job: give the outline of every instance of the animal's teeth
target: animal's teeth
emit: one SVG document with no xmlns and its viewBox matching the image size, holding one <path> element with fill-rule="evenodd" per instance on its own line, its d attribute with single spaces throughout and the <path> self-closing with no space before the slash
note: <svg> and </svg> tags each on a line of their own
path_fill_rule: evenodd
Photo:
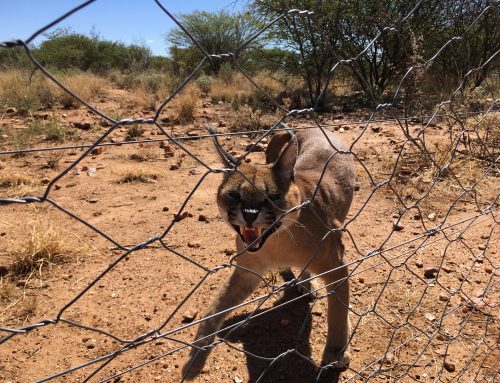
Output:
<svg viewBox="0 0 500 383">
<path fill-rule="evenodd" d="M 252 228 L 242 225 L 239 226 L 240 230 L 240 233 L 242 233 L 245 231 L 255 231 L 258 235 L 259 237 L 265 230 L 265 228 L 261 227 L 256 227 Z"/>
</svg>

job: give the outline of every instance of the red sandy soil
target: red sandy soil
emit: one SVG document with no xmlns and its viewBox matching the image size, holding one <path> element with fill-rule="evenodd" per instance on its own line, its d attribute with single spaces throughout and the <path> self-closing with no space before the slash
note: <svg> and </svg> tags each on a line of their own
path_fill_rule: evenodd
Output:
<svg viewBox="0 0 500 383">
<path fill-rule="evenodd" d="M 435 168 L 423 169 L 412 143 L 407 143 L 399 156 L 405 138 L 399 125 L 393 120 L 366 124 L 366 117 L 351 115 L 324 115 L 322 123 L 351 143 L 358 139 L 352 150 L 357 156 L 358 189 L 349 215 L 345 240 L 347 261 L 351 263 L 351 367 L 339 381 L 414 382 L 493 382 L 498 373 L 498 305 L 498 269 L 496 213 L 478 216 L 478 211 L 495 202 L 499 180 L 490 173 L 475 186 L 476 195 L 465 194 L 453 176 L 434 182 Z M 156 242 L 149 247 L 130 253 L 64 312 L 61 317 L 129 341 L 165 323 L 161 333 L 171 334 L 122 353 L 96 373 L 89 381 L 98 382 L 133 367 L 147 364 L 110 380 L 114 382 L 180 382 L 181 369 L 189 349 L 182 346 L 193 339 L 199 320 L 231 269 L 225 268 L 211 274 L 198 286 L 207 272 L 196 263 L 208 270 L 229 262 L 235 235 L 220 216 L 214 198 L 222 175 L 206 171 L 220 166 L 209 138 L 182 140 L 185 151 L 169 142 L 166 149 L 155 143 L 103 147 L 86 157 L 53 185 L 49 198 L 127 248 L 164 233 L 193 189 L 184 211 L 189 214 L 173 226 L 163 240 L 169 251 Z M 13 282 L 13 297 L 2 297 L 0 327 L 18 328 L 57 317 L 60 310 L 103 272 L 110 264 L 124 254 L 116 245 L 47 202 L 0 206 L 0 264 L 3 268 L 3 283 L 11 282 L 12 249 L 29 238 L 33 225 L 40 231 L 52 228 L 77 253 L 50 268 Z M 279 358 L 259 381 L 264 382 L 314 382 L 326 337 L 326 301 L 300 299 L 245 323 L 214 349 L 197 382 L 255 382 L 273 358 L 294 347 L 304 358 L 291 354 Z M 0 345 L 0 375 L 3 382 L 31 382 L 47 377 L 120 349 L 126 344 L 104 334 L 58 322 L 13 337 Z M 24 156 L 0 155 L 0 172 L 26 175 L 41 183 L 30 187 L 29 195 L 42 196 L 48 182 L 80 157 L 83 149 L 28 154 Z M 203 99 L 193 124 L 162 123 L 166 130 L 177 135 L 205 133 L 199 128 L 207 121 L 225 132 L 231 115 L 230 105 L 213 104 Z M 91 143 L 109 128 L 98 126 L 102 119 L 83 108 L 40 113 L 38 117 L 55 118 L 70 127 L 73 122 L 91 122 L 92 130 L 79 132 L 81 144 Z M 95 103 L 102 110 L 119 110 L 126 118 L 152 118 L 152 113 L 131 110 L 125 91 L 111 91 Z M 221 142 L 229 150 L 243 154 L 253 135 L 224 137 Z M 259 309 L 258 313 L 299 296 L 293 288 L 270 296 Z M 101 365 L 101 361 L 54 380 L 64 382 L 81 382 Z M 30 119 L 12 114 L 2 114 L 0 125 L 5 129 L 25 129 Z M 445 142 L 448 130 L 438 123 L 426 128 L 427 142 Z M 257 305 L 251 304 L 235 311 L 225 322 L 225 327 L 246 318 Z M 165 138 L 156 127 L 144 125 L 143 139 Z M 314 125 L 313 119 L 295 118 L 286 122 L 296 129 Z M 129 170 L 145 176 L 143 182 L 119 183 Z M 128 127 L 119 127 L 106 141 L 124 141 Z M 373 186 L 390 177 L 395 165 L 400 177 L 387 185 Z M 281 285 L 284 279 L 277 272 L 266 276 L 270 284 Z M 425 235 L 428 230 L 463 222 L 432 236 Z M 272 288 L 263 284 L 251 298 L 268 294 Z M 40 139 L 34 146 L 62 146 L 73 142 L 50 143 Z M 420 212 L 403 208 L 420 198 Z M 160 118 L 174 120 L 176 114 L 167 108 Z M 414 134 L 425 125 L 412 122 L 409 133 Z M 55 155 L 60 157 L 56 169 L 46 165 Z M 262 153 L 251 153 L 252 162 L 262 162 Z M 15 196 L 15 190 L 2 189 L 0 195 Z M 11 147 L 7 137 L 0 143 L 5 150 Z M 368 256 L 374 248 L 386 251 Z"/>
</svg>

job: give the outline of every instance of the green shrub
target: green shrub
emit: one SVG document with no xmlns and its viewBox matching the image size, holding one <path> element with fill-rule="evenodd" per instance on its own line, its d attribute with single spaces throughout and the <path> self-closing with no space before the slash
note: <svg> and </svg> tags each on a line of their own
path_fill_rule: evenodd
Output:
<svg viewBox="0 0 500 383">
<path fill-rule="evenodd" d="M 73 68 L 85 71 L 89 70 L 95 73 L 102 75 L 108 73 L 112 69 L 117 69 L 123 71 L 143 70 L 147 69 L 149 60 L 151 56 L 151 52 L 148 47 L 134 44 L 128 45 L 118 42 L 103 40 L 97 35 L 88 36 L 65 29 L 60 28 L 49 34 L 45 40 L 37 47 L 33 49 L 33 53 L 42 65 L 58 69 L 66 69 Z"/>
<path fill-rule="evenodd" d="M 210 91 L 213 82 L 212 78 L 204 74 L 202 74 L 196 79 L 196 83 L 198 87 L 203 94 L 208 94 Z"/>
<path fill-rule="evenodd" d="M 51 141 L 57 141 L 65 139 L 66 135 L 66 128 L 61 125 L 55 120 L 50 120 L 46 121 L 36 119 L 28 126 L 27 133 L 32 136 L 37 136 L 46 140 Z"/>
</svg>

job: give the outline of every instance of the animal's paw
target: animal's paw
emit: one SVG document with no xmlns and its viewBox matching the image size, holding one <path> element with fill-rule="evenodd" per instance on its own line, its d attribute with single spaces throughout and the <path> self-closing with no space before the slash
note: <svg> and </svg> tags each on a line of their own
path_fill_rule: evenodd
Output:
<svg viewBox="0 0 500 383">
<path fill-rule="evenodd" d="M 205 364 L 206 360 L 208 356 L 208 351 L 197 349 L 193 349 L 190 354 L 188 359 L 184 365 L 182 371 L 182 375 L 185 380 L 190 381 L 196 378 L 200 373 Z"/>
<path fill-rule="evenodd" d="M 350 362 L 350 354 L 348 349 L 340 349 L 327 346 L 324 351 L 321 366 L 330 369 L 340 371 L 344 371 L 348 369 Z"/>
<path fill-rule="evenodd" d="M 316 292 L 317 292 L 319 288 L 317 285 L 316 280 L 309 280 L 310 276 L 308 275 L 303 275 L 303 276 L 299 278 L 299 284 L 297 284 L 297 290 L 299 295 L 302 295 L 307 294 L 308 298 L 312 300 L 316 299 L 318 296 Z"/>
</svg>

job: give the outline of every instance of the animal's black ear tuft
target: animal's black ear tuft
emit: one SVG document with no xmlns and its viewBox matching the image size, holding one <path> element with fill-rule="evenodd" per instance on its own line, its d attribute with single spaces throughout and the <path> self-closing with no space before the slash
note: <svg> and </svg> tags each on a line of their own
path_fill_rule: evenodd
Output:
<svg viewBox="0 0 500 383">
<path fill-rule="evenodd" d="M 209 125 L 203 126 L 208 132 L 211 136 L 220 159 L 225 167 L 232 168 L 238 165 L 240 161 L 232 155 L 224 150 L 220 144 L 217 138 L 217 131 Z"/>
</svg>

